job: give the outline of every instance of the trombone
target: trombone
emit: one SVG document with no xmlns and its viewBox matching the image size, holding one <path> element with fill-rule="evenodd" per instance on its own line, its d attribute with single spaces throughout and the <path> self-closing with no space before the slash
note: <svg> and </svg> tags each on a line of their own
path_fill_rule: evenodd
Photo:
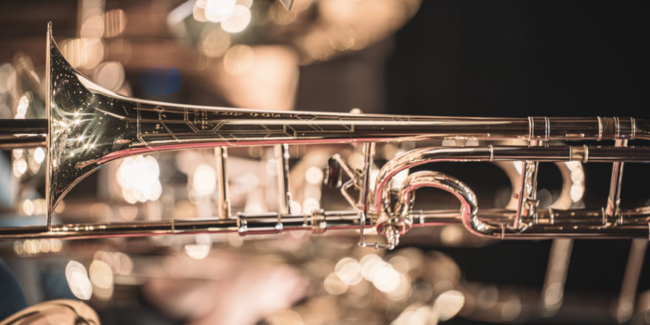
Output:
<svg viewBox="0 0 650 325">
<path fill-rule="evenodd" d="M 650 147 L 627 147 L 628 140 L 650 140 L 650 120 L 627 117 L 553 117 L 497 118 L 382 115 L 301 112 L 279 112 L 182 105 L 128 98 L 102 88 L 78 72 L 66 61 L 54 40 L 50 23 L 47 33 L 46 108 L 47 119 L 17 120 L 0 120 L 0 149 L 41 146 L 47 147 L 46 178 L 47 221 L 44 226 L 0 228 L 0 240 L 14 240 L 28 238 L 85 238 L 200 233 L 236 232 L 241 235 L 278 233 L 296 230 L 307 230 L 317 233 L 339 229 L 360 229 L 360 246 L 394 249 L 399 243 L 399 239 L 413 227 L 460 223 L 473 233 L 481 236 L 501 239 L 578 238 L 648 238 L 650 209 L 619 210 L 620 190 L 624 162 L 650 162 Z M 124 157 L 154 152 L 208 147 L 215 148 L 218 161 L 217 179 L 221 206 L 215 218 L 91 224 L 52 224 L 52 213 L 64 196 L 80 181 L 103 166 Z M 307 213 L 291 212 L 291 192 L 288 185 L 289 144 L 357 143 L 362 146 L 364 159 L 360 169 L 352 169 L 336 154 L 328 163 L 327 182 L 338 187 L 352 208 L 344 211 L 317 210 Z M 613 163 L 610 197 L 603 208 L 584 210 L 537 209 L 536 182 L 539 162 L 568 162 L 572 161 Z M 280 209 L 272 213 L 231 215 L 226 168 L 227 148 L 237 146 L 274 146 L 279 162 Z M 476 197 L 470 188 L 458 179 L 439 172 L 427 171 L 411 174 L 397 191 L 390 189 L 394 176 L 401 171 L 417 166 L 441 161 L 462 162 L 523 161 L 523 167 L 516 210 L 492 209 L 479 210 Z M 410 141 L 425 139 L 472 139 L 485 141 L 516 140 L 528 142 L 526 146 L 424 147 L 411 150 L 385 164 L 374 182 L 371 178 L 376 143 Z M 413 210 L 414 192 L 423 187 L 437 188 L 452 194 L 461 202 L 460 213 Z M 368 228 L 376 228 L 378 233 L 386 238 L 386 243 L 367 243 L 363 231 Z M 549 141 L 579 141 L 590 145 L 550 146 Z M 599 146 L 600 141 L 613 140 L 616 146 Z M 351 179 L 342 185 L 340 178 L 345 173 Z M 349 194 L 353 187 L 359 195 Z"/>
</svg>

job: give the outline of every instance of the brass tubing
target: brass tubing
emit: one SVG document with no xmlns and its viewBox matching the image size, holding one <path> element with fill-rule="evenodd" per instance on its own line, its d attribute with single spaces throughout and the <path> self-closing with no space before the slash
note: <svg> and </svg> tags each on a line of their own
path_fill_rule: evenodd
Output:
<svg viewBox="0 0 650 325">
<path fill-rule="evenodd" d="M 290 156 L 288 144 L 279 144 L 274 146 L 277 168 L 278 190 L 279 203 L 278 201 L 279 212 L 282 214 L 291 214 L 291 206 L 292 194 L 289 185 L 290 184 L 289 179 L 289 162 Z"/>
<path fill-rule="evenodd" d="M 384 136 L 386 138 L 420 136 L 438 138 L 470 137 L 481 139 L 504 139 L 551 140 L 594 140 L 641 139 L 650 140 L 650 122 L 644 119 L 622 118 L 585 118 L 555 117 L 512 118 L 454 117 L 385 115 L 367 114 L 363 115 L 303 112 L 286 113 L 242 110 L 231 108 L 188 107 L 194 109 L 204 109 L 207 115 L 215 119 L 202 121 L 208 123 L 221 123 L 234 126 L 243 130 L 248 128 L 255 129 L 252 123 L 267 123 L 272 129 L 274 125 L 287 125 L 297 131 L 309 125 L 317 126 L 327 133 L 331 133 L 338 138 L 372 138 Z M 17 134 L 34 135 L 48 134 L 47 119 L 0 119 L 0 136 Z M 184 114 L 188 106 L 164 103 L 166 107 L 155 108 L 139 107 L 142 112 L 149 111 L 156 113 L 165 108 L 169 114 Z M 143 133 L 160 121 L 157 117 L 148 120 L 145 113 L 141 120 Z M 605 126 L 613 123 L 603 123 L 603 121 L 618 120 L 626 127 L 621 126 L 618 132 Z M 334 130 L 341 128 L 340 134 L 350 132 L 344 132 L 343 126 L 349 126 L 356 131 L 347 136 L 337 136 Z M 177 128 L 184 124 L 182 117 L 178 120 L 167 120 L 163 122 Z M 317 117 L 316 121 L 302 122 L 301 117 Z M 548 125 L 540 125 L 539 119 L 547 120 Z M 222 116 L 242 116 L 238 118 L 228 118 Z M 154 143 L 164 139 L 159 135 Z M 132 99 L 144 103 L 148 102 Z"/>
<path fill-rule="evenodd" d="M 459 148 L 435 147 L 415 149 L 389 162 L 380 170 L 375 183 L 374 197 L 372 202 L 377 213 L 382 212 L 382 200 L 385 187 L 392 178 L 402 170 L 425 164 L 444 161 L 451 162 L 509 161 L 515 161 L 534 160 L 544 162 L 552 162 L 571 161 L 577 158 L 583 161 L 600 162 L 624 161 L 631 162 L 650 162 L 650 147 L 635 148 L 631 147 L 524 147 L 489 146 L 483 147 Z M 581 154 L 575 154 L 577 150 Z"/>
<path fill-rule="evenodd" d="M 624 163 L 619 161 L 613 162 L 610 184 L 610 189 L 608 197 L 607 204 L 605 210 L 606 214 L 611 217 L 617 215 L 619 211 L 620 205 L 620 200 L 621 188 L 623 177 L 623 171 Z M 618 147 L 627 147 L 627 140 L 616 140 L 615 144 L 617 148 Z"/>
<path fill-rule="evenodd" d="M 48 133 L 48 119 L 0 119 L 0 136 L 19 134 L 33 135 L 34 136 Z"/>
<path fill-rule="evenodd" d="M 33 134 L 28 136 L 22 135 L 18 135 L 0 136 L 0 150 L 22 149 L 27 148 L 42 147 L 46 147 L 46 136 L 44 135 Z"/>
<path fill-rule="evenodd" d="M 359 187 L 359 198 L 357 203 L 357 207 L 360 212 L 360 235 L 359 246 L 363 247 L 367 246 L 364 240 L 364 228 L 372 223 L 369 222 L 369 213 L 370 209 L 372 192 L 370 186 L 371 170 L 374 162 L 375 150 L 375 143 L 369 142 L 368 143 L 364 143 L 362 149 L 364 157 L 361 173 L 361 183 Z"/>
<path fill-rule="evenodd" d="M 148 222 L 104 223 L 89 223 L 52 225 L 49 231 L 46 226 L 0 228 L 0 240 L 14 240 L 40 238 L 78 239 L 116 237 L 137 237 L 159 235 L 209 233 L 228 233 L 237 232 L 241 235 L 256 234 L 279 233 L 286 231 L 305 230 L 313 230 L 317 226 L 332 230 L 341 229 L 359 229 L 360 225 L 359 213 L 355 211 L 331 211 L 322 213 L 323 221 L 326 225 L 316 225 L 315 221 L 321 221 L 312 214 L 300 215 L 283 215 L 279 219 L 277 213 L 270 213 L 254 215 L 241 215 L 234 219 L 176 219 Z M 373 227 L 369 223 L 366 227 Z"/>
<path fill-rule="evenodd" d="M 217 190 L 218 188 L 217 196 L 218 194 L 217 204 L 219 213 L 218 218 L 223 219 L 229 219 L 231 216 L 231 209 L 229 191 L 227 172 L 227 168 L 226 163 L 228 155 L 226 147 L 215 147 L 215 154 L 217 178 Z"/>
<path fill-rule="evenodd" d="M 93 238 L 122 237 L 136 237 L 158 235 L 204 233 L 229 233 L 238 232 L 242 235 L 276 233 L 301 230 L 314 231 L 314 227 L 324 227 L 315 223 L 319 221 L 326 223 L 323 230 L 358 229 L 362 226 L 359 211 L 349 211 L 332 211 L 322 212 L 322 221 L 315 217 L 316 213 L 303 215 L 298 214 L 282 215 L 280 220 L 282 225 L 278 226 L 278 213 L 269 213 L 253 215 L 240 215 L 232 219 L 176 219 L 151 222 L 109 223 L 97 224 L 69 224 L 53 225 L 49 233 L 46 226 L 18 227 L 0 227 L 0 240 L 14 240 L 40 238 L 76 239 Z M 608 221 L 603 219 L 602 210 L 563 210 L 541 209 L 539 222 L 551 229 L 574 228 L 570 225 L 581 224 L 596 229 L 604 228 Z M 412 221 L 412 227 L 438 226 L 462 223 L 462 214 L 457 210 L 438 210 L 432 211 L 412 210 L 407 217 Z M 481 209 L 477 217 L 493 227 L 512 223 L 516 215 L 516 211 L 500 209 Z M 650 220 L 650 211 L 640 211 L 630 210 L 621 212 L 627 222 L 624 226 L 644 229 L 647 237 L 647 225 Z M 364 228 L 372 228 L 373 224 L 367 223 Z M 554 223 L 549 224 L 552 216 Z"/>
<path fill-rule="evenodd" d="M 524 222 L 531 222 L 543 225 L 549 225 L 569 227 L 573 225 L 608 226 L 619 224 L 621 225 L 631 225 L 642 226 L 650 222 L 650 211 L 628 210 L 622 210 L 619 214 L 623 217 L 624 223 L 618 223 L 620 218 L 614 217 L 609 217 L 603 218 L 602 209 L 570 209 L 566 210 L 546 209 L 538 209 L 538 220 L 527 219 L 523 219 Z M 413 227 L 428 226 L 434 226 L 456 224 L 460 224 L 462 217 L 458 210 L 411 210 L 407 216 L 413 221 Z M 477 214 L 480 219 L 487 223 L 494 225 L 498 225 L 502 224 L 507 225 L 511 224 L 516 217 L 516 211 L 503 209 L 480 209 Z"/>
<path fill-rule="evenodd" d="M 348 136 L 334 136 L 343 139 L 355 138 L 354 134 L 363 138 L 379 138 L 388 139 L 400 136 L 404 137 L 419 136 L 438 138 L 470 137 L 482 139 L 493 139 L 564 140 L 594 140 L 641 139 L 650 140 L 650 121 L 645 119 L 621 118 L 537 118 L 488 118 L 466 117 L 432 117 L 366 114 L 361 118 L 353 114 L 344 114 L 297 112 L 292 114 L 276 112 L 260 112 L 225 108 L 193 107 L 197 109 L 205 109 L 208 115 L 214 115 L 214 120 L 206 120 L 205 123 L 221 123 L 236 126 L 242 129 L 254 128 L 251 124 L 245 123 L 248 119 L 217 118 L 221 116 L 252 116 L 269 117 L 250 121 L 250 123 L 268 123 L 272 125 L 286 125 L 300 129 L 302 125 L 316 125 L 326 133 L 337 134 L 332 130 L 342 126 L 350 126 L 356 131 Z M 20 134 L 39 137 L 48 133 L 47 119 L 0 119 L 0 136 Z M 602 130 L 602 121 L 621 120 L 627 127 L 617 133 L 613 130 L 606 129 Z M 187 106 L 166 104 L 169 114 L 183 114 Z M 147 131 L 148 125 L 161 122 L 158 118 L 149 120 L 143 118 L 143 132 Z M 300 122 L 300 118 L 311 115 L 320 119 L 310 124 Z M 182 117 L 179 121 L 169 120 L 164 122 L 171 125 L 184 124 Z M 546 119 L 549 124 L 540 126 L 539 119 Z M 148 109 L 140 107 L 143 111 Z"/>
<path fill-rule="evenodd" d="M 597 162 L 608 162 L 615 156 L 621 161 L 650 161 L 650 148 L 590 147 L 496 147 L 490 146 L 471 148 L 444 148 L 439 147 L 416 149 L 391 161 L 380 170 L 375 187 L 374 205 L 377 214 L 381 215 L 390 210 L 382 199 L 387 186 L 392 177 L 402 170 L 423 164 L 442 161 L 454 161 L 459 162 L 478 161 L 513 160 L 563 161 L 579 160 Z M 579 220 L 594 221 L 594 225 L 580 225 L 574 226 L 558 225 L 553 222 L 543 223 L 543 216 L 539 216 L 539 222 L 527 225 L 521 229 L 514 229 L 502 224 L 494 225 L 481 219 L 476 204 L 476 198 L 472 191 L 461 182 L 451 177 L 432 180 L 430 186 L 442 189 L 455 195 L 462 204 L 461 212 L 463 224 L 472 232 L 478 235 L 502 239 L 506 238 L 537 239 L 560 237 L 577 238 L 582 237 L 605 238 L 647 238 L 649 234 L 647 222 L 638 224 L 629 222 L 623 217 L 626 222 L 609 221 L 603 209 L 598 210 L 590 216 L 584 216 L 571 211 L 565 216 Z M 562 219 L 564 213 L 549 210 L 550 220 Z"/>
</svg>

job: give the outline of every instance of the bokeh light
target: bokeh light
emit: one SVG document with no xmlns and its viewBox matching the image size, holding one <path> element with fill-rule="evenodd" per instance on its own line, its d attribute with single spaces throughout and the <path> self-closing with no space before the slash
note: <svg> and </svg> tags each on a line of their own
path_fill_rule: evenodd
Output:
<svg viewBox="0 0 650 325">
<path fill-rule="evenodd" d="M 580 201 L 584 193 L 584 186 L 580 183 L 575 183 L 571 185 L 570 196 L 573 202 L 577 202 Z"/>
<path fill-rule="evenodd" d="M 361 274 L 361 266 L 359 262 L 352 258 L 347 257 L 340 260 L 336 265 L 335 269 L 335 273 L 342 282 L 348 285 L 355 285 L 359 283 L 363 278 Z"/>
<path fill-rule="evenodd" d="M 199 45 L 199 49 L 204 55 L 208 57 L 215 58 L 223 56 L 231 45 L 231 39 L 229 34 L 221 29 L 217 28 L 210 28 L 202 33 L 201 38 Z"/>
<path fill-rule="evenodd" d="M 105 29 L 104 18 L 99 10 L 95 10 L 90 14 L 86 17 L 82 23 L 80 31 L 80 35 L 82 39 L 100 39 L 104 34 Z"/>
<path fill-rule="evenodd" d="M 420 303 L 416 303 L 407 307 L 391 325 L 434 325 L 438 324 L 438 316 L 435 309 L 434 309 L 429 306 Z"/>
<path fill-rule="evenodd" d="M 450 319 L 456 315 L 462 308 L 464 304 L 465 300 L 464 294 L 459 291 L 455 290 L 451 290 L 444 292 L 436 299 L 434 303 L 433 308 L 438 312 L 440 320 L 443 321 Z"/>
<path fill-rule="evenodd" d="M 19 119 L 24 119 L 26 115 L 31 101 L 33 96 L 31 92 L 26 92 L 20 97 L 16 110 L 16 114 L 14 118 Z"/>
<path fill-rule="evenodd" d="M 251 11 L 244 6 L 240 5 L 235 5 L 233 9 L 232 14 L 225 19 L 221 22 L 221 26 L 224 31 L 231 33 L 238 33 L 244 30 L 249 24 L 251 20 Z"/>
<path fill-rule="evenodd" d="M 34 155 L 33 155 L 36 162 L 40 164 L 41 163 L 44 161 L 45 157 L 46 156 L 45 151 L 42 147 L 39 147 L 34 150 Z"/>
<path fill-rule="evenodd" d="M 103 59 L 105 50 L 103 42 L 99 39 L 81 38 L 76 38 L 74 39 L 64 40 L 60 46 L 62 54 L 71 65 L 76 68 L 82 67 L 86 69 L 94 69 Z"/>
<path fill-rule="evenodd" d="M 89 300 L 92 295 L 93 289 L 92 283 L 89 278 L 85 267 L 80 263 L 76 261 L 70 261 L 66 267 L 65 273 L 67 281 L 73 295 L 79 299 L 84 300 Z"/>
<path fill-rule="evenodd" d="M 132 204 L 138 202 L 154 201 L 158 199 L 162 192 L 162 186 L 159 179 L 160 171 L 159 165 L 156 159 L 150 156 L 138 156 L 136 157 L 129 157 L 124 160 L 118 169 L 117 174 L 117 179 L 118 183 L 122 188 L 122 193 L 125 200 Z"/>
<path fill-rule="evenodd" d="M 123 10 L 120 9 L 108 10 L 104 15 L 105 27 L 105 31 L 104 36 L 108 38 L 112 38 L 117 36 L 121 34 L 125 30 L 127 22 L 126 15 Z"/>
<path fill-rule="evenodd" d="M 31 215 L 34 214 L 34 205 L 32 201 L 30 200 L 25 200 L 24 202 L 23 200 L 22 208 L 23 212 L 27 215 Z"/>
<path fill-rule="evenodd" d="M 132 273 L 134 268 L 134 264 L 132 259 L 126 254 L 119 252 L 113 252 L 97 251 L 94 256 L 94 260 L 101 261 L 110 267 L 110 269 L 113 274 L 124 275 L 128 275 Z"/>
<path fill-rule="evenodd" d="M 310 166 L 306 171 L 305 174 L 305 178 L 308 183 L 313 184 L 320 184 L 322 181 L 324 174 L 323 176 L 323 171 L 319 168 L 314 166 Z"/>
<path fill-rule="evenodd" d="M 15 82 L 15 70 L 11 64 L 7 63 L 0 65 L 0 94 L 10 91 L 12 89 Z"/>
<path fill-rule="evenodd" d="M 100 260 L 94 260 L 91 264 L 89 268 L 90 279 L 93 284 L 101 288 L 108 288 L 112 287 L 113 283 L 111 267 L 106 263 Z"/>
<path fill-rule="evenodd" d="M 317 199 L 313 198 L 309 198 L 305 199 L 302 205 L 302 209 L 303 213 L 310 213 L 315 210 L 320 209 L 320 203 Z"/>
<path fill-rule="evenodd" d="M 572 201 L 577 202 L 581 201 L 584 194 L 585 187 L 584 184 L 584 179 L 585 179 L 583 167 L 581 163 L 577 161 L 566 162 L 567 167 L 571 173 L 571 179 L 572 183 L 569 194 Z"/>
<path fill-rule="evenodd" d="M 248 72 L 252 69 L 255 62 L 255 54 L 253 50 L 250 46 L 244 45 L 237 45 L 230 48 L 226 53 L 223 62 L 226 72 L 230 74 L 235 76 L 239 76 L 244 74 Z"/>
<path fill-rule="evenodd" d="M 125 72 L 123 67 L 121 63 L 113 61 L 105 62 L 100 64 L 97 68 L 94 75 L 94 79 L 97 84 L 109 90 L 114 91 L 118 90 L 123 84 L 125 79 Z"/>
<path fill-rule="evenodd" d="M 340 295 L 346 292 L 349 286 L 349 285 L 343 282 L 335 273 L 330 273 L 325 279 L 323 283 L 324 288 L 327 293 L 331 295 Z"/>
<path fill-rule="evenodd" d="M 188 256 L 194 259 L 199 260 L 206 258 L 209 255 L 212 243 L 211 237 L 207 234 L 197 234 L 195 238 L 197 244 L 189 244 L 185 245 L 185 250 Z"/>
<path fill-rule="evenodd" d="M 27 164 L 26 160 L 22 157 L 21 158 L 14 160 L 12 166 L 13 173 L 15 177 L 21 177 L 27 170 Z"/>
<path fill-rule="evenodd" d="M 218 23 L 232 15 L 236 4 L 236 0 L 207 0 L 205 4 L 205 18 L 210 21 Z"/>
<path fill-rule="evenodd" d="M 194 190 L 198 193 L 202 195 L 210 195 L 215 191 L 217 179 L 216 174 L 214 168 L 206 164 L 202 164 L 195 169 L 192 176 L 192 186 Z"/>
</svg>

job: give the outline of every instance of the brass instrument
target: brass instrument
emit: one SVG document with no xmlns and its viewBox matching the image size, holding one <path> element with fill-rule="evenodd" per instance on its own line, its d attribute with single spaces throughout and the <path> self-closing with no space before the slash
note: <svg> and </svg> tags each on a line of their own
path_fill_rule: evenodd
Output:
<svg viewBox="0 0 650 325">
<path fill-rule="evenodd" d="M 627 147 L 628 140 L 650 140 L 650 120 L 624 117 L 560 118 L 550 117 L 500 118 L 410 116 L 258 111 L 232 108 L 189 106 L 127 98 L 101 88 L 73 68 L 63 57 L 53 38 L 50 24 L 47 37 L 47 120 L 0 120 L 0 148 L 47 146 L 46 194 L 47 222 L 45 226 L 0 228 L 0 239 L 9 240 L 28 238 L 82 238 L 199 233 L 237 232 L 241 235 L 278 233 L 296 230 L 309 230 L 315 233 L 338 229 L 360 229 L 360 246 L 370 246 L 393 249 L 412 227 L 460 223 L 477 235 L 500 239 L 579 238 L 648 238 L 650 209 L 620 210 L 619 205 L 623 162 L 650 162 L 650 147 Z M 104 165 L 124 157 L 152 152 L 207 147 L 216 147 L 218 162 L 218 185 L 221 201 L 220 215 L 213 219 L 175 220 L 94 224 L 52 224 L 52 213 L 59 202 L 77 183 Z M 352 208 L 345 211 L 315 211 L 303 214 L 291 212 L 291 194 L 288 184 L 289 144 L 357 143 L 362 145 L 364 158 L 361 169 L 353 169 L 335 155 L 329 162 L 329 182 L 336 183 L 343 172 L 351 179 L 339 187 Z M 231 216 L 225 163 L 227 148 L 236 146 L 275 146 L 279 160 L 280 208 L 277 213 Z M 604 208 L 581 210 L 537 209 L 536 181 L 539 162 L 574 162 L 613 163 L 610 197 Z M 410 174 L 398 191 L 391 190 L 391 182 L 396 174 L 408 168 L 439 161 L 466 162 L 523 161 L 516 210 L 493 209 L 479 210 L 473 191 L 459 180 L 439 172 L 426 171 Z M 427 147 L 411 150 L 385 164 L 373 184 L 370 171 L 374 161 L 375 143 L 433 139 L 474 139 L 483 141 L 508 140 L 526 141 L 528 145 L 521 146 Z M 452 193 L 461 203 L 460 214 L 437 211 L 417 211 L 413 209 L 414 191 L 424 187 L 433 187 Z M 374 227 L 387 239 L 387 243 L 365 243 L 364 229 Z M 582 141 L 593 145 L 562 146 L 548 145 L 549 141 Z M 615 146 L 599 146 L 603 140 L 615 140 Z M 359 191 L 357 199 L 348 192 L 352 187 Z"/>
<path fill-rule="evenodd" d="M 67 299 L 59 299 L 45 302 L 32 306 L 14 314 L 0 323 L 2 325 L 9 325 L 48 324 L 58 323 L 59 324 L 73 324 L 96 325 L 100 324 L 99 318 L 95 311 L 83 302 Z"/>
</svg>

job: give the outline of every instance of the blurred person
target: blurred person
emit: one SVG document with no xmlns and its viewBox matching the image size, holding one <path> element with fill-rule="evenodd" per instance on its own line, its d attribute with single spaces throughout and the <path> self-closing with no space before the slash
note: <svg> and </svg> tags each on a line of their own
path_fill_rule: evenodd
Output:
<svg viewBox="0 0 650 325">
<path fill-rule="evenodd" d="M 27 307 L 27 303 L 23 292 L 16 279 L 4 262 L 0 258 L 0 321 Z"/>
<path fill-rule="evenodd" d="M 287 265 L 266 262 L 253 259 L 245 259 L 230 253 L 220 253 L 202 260 L 195 260 L 183 255 L 169 257 L 162 268 L 153 269 L 149 273 L 149 279 L 143 288 L 144 296 L 166 316 L 186 320 L 186 324 L 193 325 L 213 324 L 232 325 L 253 325 L 263 319 L 289 307 L 305 296 L 308 283 L 295 269 Z"/>
</svg>

